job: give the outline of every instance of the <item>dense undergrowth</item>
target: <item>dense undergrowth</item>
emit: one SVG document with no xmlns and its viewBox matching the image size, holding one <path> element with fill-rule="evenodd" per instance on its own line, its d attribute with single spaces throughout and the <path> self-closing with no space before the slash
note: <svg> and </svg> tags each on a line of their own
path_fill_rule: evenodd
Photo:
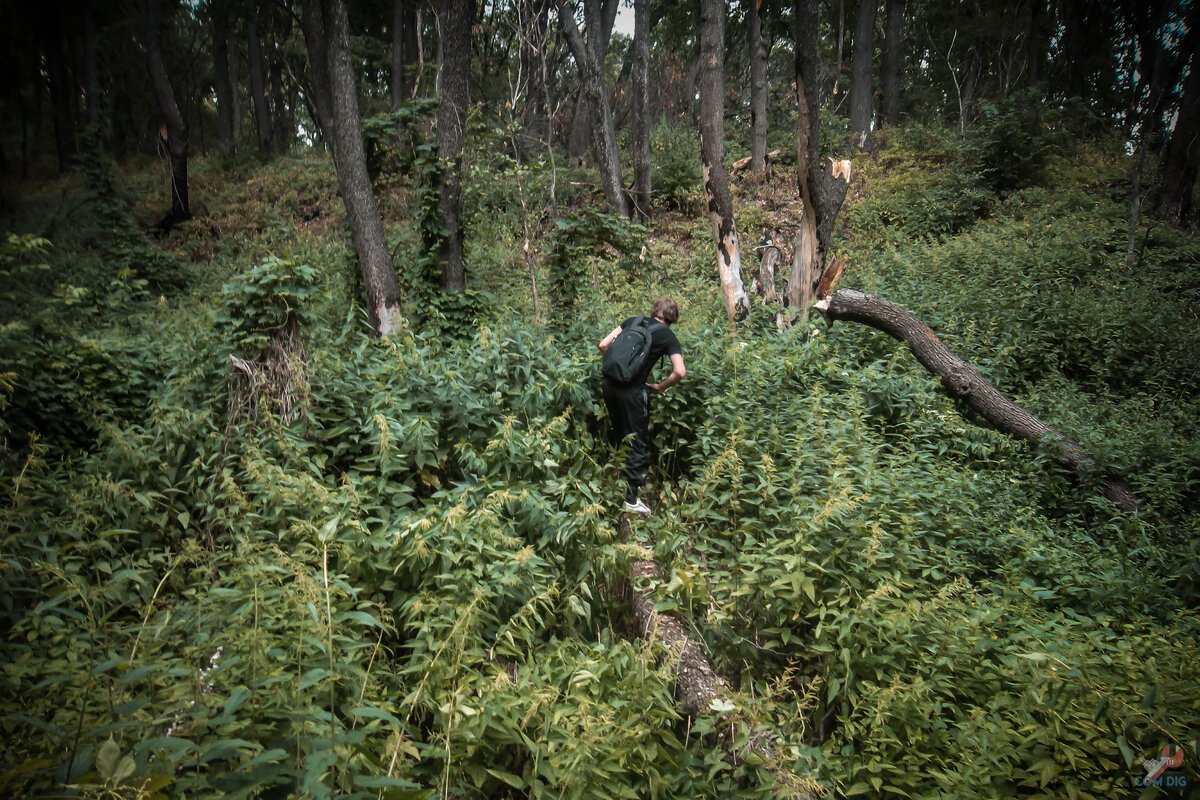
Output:
<svg viewBox="0 0 1200 800">
<path fill-rule="evenodd" d="M 1015 399 L 1080 441 L 1139 491 L 1146 512 L 1130 519 L 1032 445 L 992 432 L 949 399 L 899 344 L 868 328 L 809 320 L 779 335 L 763 308 L 735 333 L 722 320 L 705 221 L 690 214 L 680 139 L 659 131 L 670 211 L 644 231 L 587 210 L 587 199 L 558 174 L 560 219 L 540 228 L 542 321 L 534 320 L 512 183 L 495 178 L 520 170 L 533 208 L 549 202 L 550 169 L 503 159 L 478 130 L 468 277 L 483 290 L 471 305 L 432 305 L 416 259 L 397 259 L 414 318 L 409 330 L 386 342 L 366 340 L 355 268 L 324 158 L 202 165 L 195 175 L 211 214 L 156 243 L 137 232 L 153 174 L 105 167 L 26 192 L 9 228 L 50 238 L 8 238 L 1 257 L 4 305 L 19 311 L 0 328 L 3 522 L 0 786 L 6 796 L 169 797 L 768 797 L 782 778 L 748 744 L 769 734 L 787 770 L 835 796 L 1096 798 L 1191 791 L 1200 780 L 1198 404 L 1200 271 L 1191 235 L 1160 226 L 1147 230 L 1140 266 L 1125 267 L 1125 163 L 1097 149 L 1065 153 L 1040 140 L 1024 186 L 988 171 L 985 145 L 937 130 L 894 132 L 867 165 L 836 246 L 852 263 L 844 282 L 906 305 Z M 606 441 L 594 339 L 663 293 L 680 298 L 688 379 L 655 406 L 654 516 L 622 537 L 614 505 L 621 483 Z M 686 619 L 735 693 L 691 722 L 674 709 L 671 666 L 633 633 L 623 587 L 630 561 L 654 555 L 664 579 L 642 589 Z M 229 423 L 240 389 L 228 358 L 257 359 L 287 323 L 303 336 L 289 395 L 306 413 L 286 425 L 267 396 Z M 409 217 L 421 203 L 411 164 L 379 177 L 396 250 L 420 247 Z M 1142 762 L 1168 744 L 1185 748 L 1184 765 L 1168 773 L 1192 788 L 1139 789 Z M 745 241 L 772 223 L 744 186 Z M 54 219 L 59 196 L 77 204 L 71 229 Z M 732 731 L 732 759 L 715 732 Z"/>
</svg>

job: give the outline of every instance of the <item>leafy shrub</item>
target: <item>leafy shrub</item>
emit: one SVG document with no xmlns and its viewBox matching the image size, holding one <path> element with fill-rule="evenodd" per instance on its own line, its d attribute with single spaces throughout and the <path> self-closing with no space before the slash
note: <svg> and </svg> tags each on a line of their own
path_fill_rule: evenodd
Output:
<svg viewBox="0 0 1200 800">
<path fill-rule="evenodd" d="M 656 207 L 688 213 L 700 213 L 704 207 L 704 192 L 699 154 L 699 143 L 694 132 L 689 132 L 686 127 L 661 122 L 652 128 L 650 139 L 650 153 L 653 166 L 652 183 L 652 200 Z"/>
<path fill-rule="evenodd" d="M 645 227 L 615 215 L 608 214 L 589 206 L 581 209 L 569 216 L 559 218 L 548 249 L 546 263 L 551 281 L 551 289 L 560 318 L 568 321 L 576 312 L 592 281 L 592 273 L 596 260 L 615 255 L 620 266 L 629 272 L 636 262 L 634 257 L 644 241 Z"/>
<path fill-rule="evenodd" d="M 1014 94 L 998 102 L 980 101 L 978 105 L 978 118 L 967 131 L 967 155 L 986 185 L 994 191 L 1003 192 L 1042 184 L 1050 158 L 1066 143 L 1058 120 L 1032 92 Z"/>
</svg>

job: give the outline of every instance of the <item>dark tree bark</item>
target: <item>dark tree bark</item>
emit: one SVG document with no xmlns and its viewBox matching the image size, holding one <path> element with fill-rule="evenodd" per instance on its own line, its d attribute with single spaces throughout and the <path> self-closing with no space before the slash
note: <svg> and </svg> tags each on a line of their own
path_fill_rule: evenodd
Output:
<svg viewBox="0 0 1200 800">
<path fill-rule="evenodd" d="M 284 58 L 277 42 L 290 36 L 290 30 L 273 31 L 268 72 L 269 76 L 271 120 L 271 151 L 276 154 L 285 153 L 291 148 L 295 130 L 293 105 L 289 100 L 289 90 L 284 79 Z M 285 22 L 290 28 L 290 16 Z"/>
<path fill-rule="evenodd" d="M 90 3 L 85 3 L 81 11 L 83 30 L 83 54 L 84 76 L 83 80 L 84 106 L 83 125 L 89 126 L 97 122 L 99 82 L 98 74 L 98 34 L 94 11 Z"/>
<path fill-rule="evenodd" d="M 903 65 L 903 30 L 904 0 L 885 0 L 885 38 L 881 55 L 880 82 L 882 111 L 881 116 L 883 124 L 894 126 L 899 123 L 900 76 Z"/>
<path fill-rule="evenodd" d="M 460 217 L 461 189 L 461 159 L 468 102 L 468 84 L 471 49 L 471 24 L 476 12 L 476 0 L 449 0 L 440 13 L 440 31 L 439 102 L 437 118 L 438 155 L 442 165 L 438 189 L 438 212 L 444 235 L 437 245 L 438 259 L 441 269 L 441 285 L 444 290 L 459 292 L 464 289 L 463 238 Z"/>
<path fill-rule="evenodd" d="M 874 25 L 879 0 L 860 0 L 852 47 L 852 67 L 850 129 L 858 135 L 857 145 L 862 148 L 869 139 L 873 114 L 873 88 L 872 84 L 874 39 Z"/>
<path fill-rule="evenodd" d="M 761 180 L 766 175 L 767 135 L 768 128 L 767 111 L 767 50 L 761 28 L 761 12 L 762 0 L 748 0 L 748 29 L 751 92 L 750 108 L 751 112 L 751 169 Z"/>
<path fill-rule="evenodd" d="M 227 154 L 233 151 L 234 147 L 233 125 L 234 97 L 229 68 L 228 29 L 228 15 L 227 0 L 212 0 L 210 8 L 214 66 L 214 89 L 217 103 L 218 121 L 218 140 L 221 151 Z"/>
<path fill-rule="evenodd" d="M 1096 477 L 1100 480 L 1105 495 L 1127 513 L 1136 513 L 1140 504 L 1125 480 L 1101 469 L 1079 443 L 1060 433 L 1018 405 L 988 382 L 976 368 L 954 354 L 925 323 L 901 307 L 880 298 L 853 290 L 838 290 L 815 306 L 828 320 L 857 322 L 877 329 L 905 343 L 921 365 L 938 378 L 953 397 L 964 402 L 996 429 L 1015 437 L 1027 440 L 1043 440 L 1051 446 L 1056 457 L 1067 466 L 1079 473 Z"/>
<path fill-rule="evenodd" d="M 263 157 L 270 155 L 272 142 L 271 117 L 268 93 L 265 59 L 263 55 L 260 29 L 261 11 L 260 0 L 248 0 L 246 21 L 247 50 L 250 86 L 257 133 L 258 150 Z"/>
<path fill-rule="evenodd" d="M 1069 98 L 1082 97 L 1084 93 L 1084 77 L 1085 49 L 1087 37 L 1087 0 L 1065 0 L 1062 4 L 1062 28 L 1064 71 L 1067 79 L 1065 96 Z"/>
<path fill-rule="evenodd" d="M 802 316 L 806 316 L 824 267 L 834 222 L 849 186 L 850 161 L 822 163 L 820 159 L 817 16 L 818 0 L 796 0 L 794 13 L 796 24 L 796 78 L 798 102 L 797 137 L 797 174 L 802 207 L 802 214 L 786 296 L 789 306 Z"/>
<path fill-rule="evenodd" d="M 42 41 L 42 47 L 49 87 L 57 157 L 60 171 L 68 169 L 77 149 L 73 109 L 74 99 L 73 82 L 63 48 L 63 26 L 58 0 L 44 0 L 36 6 L 38 13 L 38 33 Z"/>
<path fill-rule="evenodd" d="M 717 264 L 728 317 L 732 321 L 743 319 L 748 314 L 749 304 L 741 273 L 741 250 L 730 197 L 727 169 L 724 163 L 724 48 L 725 10 L 724 0 L 701 0 L 700 140 L 704 183 L 717 251 Z"/>
<path fill-rule="evenodd" d="M 1029 27 L 1027 33 L 1028 87 L 1035 87 L 1041 79 L 1041 70 L 1045 45 L 1042 30 L 1042 21 L 1044 14 L 1041 2 L 1031 2 L 1029 8 Z"/>
<path fill-rule="evenodd" d="M 147 28 L 146 49 L 147 66 L 157 104 L 164 120 L 165 146 L 168 152 L 171 170 L 171 207 L 169 213 L 157 224 L 166 231 L 176 224 L 191 218 L 188 183 L 188 133 L 186 124 L 177 104 L 162 56 L 161 40 L 163 23 L 162 0 L 144 0 L 143 9 Z"/>
<path fill-rule="evenodd" d="M 547 114 L 548 110 L 546 67 L 552 0 L 519 0 L 517 7 L 520 14 L 516 24 L 520 41 L 520 70 L 524 103 L 522 111 L 522 137 L 528 149 L 546 146 L 550 136 Z"/>
<path fill-rule="evenodd" d="M 651 178 L 649 90 L 649 0 L 635 0 L 634 7 L 635 18 L 633 44 L 633 59 L 631 67 L 633 90 L 632 156 L 634 175 L 634 205 L 640 218 L 648 219 L 650 215 L 652 182 Z"/>
<path fill-rule="evenodd" d="M 418 0 L 394 0 L 393 8 L 392 43 L 390 85 L 392 110 L 398 109 L 410 95 L 413 65 L 417 63 L 418 49 L 418 21 L 417 10 Z"/>
<path fill-rule="evenodd" d="M 1189 72 L 1184 84 L 1181 102 L 1175 123 L 1158 168 L 1153 212 L 1159 218 L 1177 223 L 1185 221 L 1192 213 L 1192 197 L 1200 163 L 1200 33 L 1195 26 L 1200 23 L 1200 10 L 1194 2 L 1187 17 L 1191 27 L 1187 39 L 1191 47 Z"/>
<path fill-rule="evenodd" d="M 613 211 L 625 217 L 630 217 L 629 203 L 623 189 L 615 129 L 606 90 L 600 69 L 584 41 L 573 16 L 570 1 L 562 3 L 559 10 L 560 25 L 580 70 L 584 94 L 588 95 L 597 110 L 598 117 L 592 131 L 592 138 L 603 191 Z"/>
<path fill-rule="evenodd" d="M 586 31 L 585 38 L 588 50 L 600 74 L 600 79 L 603 85 L 603 69 L 618 8 L 618 0 L 583 0 Z M 568 155 L 575 160 L 583 156 L 592 137 L 597 106 L 593 94 L 582 88 L 572 121 L 571 131 L 568 140 Z"/>
<path fill-rule="evenodd" d="M 351 59 L 348 23 L 343 0 L 304 0 L 303 26 L 309 59 L 314 98 L 325 139 L 332 147 L 339 188 L 346 210 L 363 276 L 368 314 L 373 335 L 388 336 L 397 331 L 401 323 L 400 293 L 382 224 L 366 167 L 354 69 Z"/>
</svg>

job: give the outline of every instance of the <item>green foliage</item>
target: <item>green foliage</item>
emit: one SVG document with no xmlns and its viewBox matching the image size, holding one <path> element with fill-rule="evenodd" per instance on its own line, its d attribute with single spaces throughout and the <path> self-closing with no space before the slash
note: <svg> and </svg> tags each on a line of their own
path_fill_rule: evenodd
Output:
<svg viewBox="0 0 1200 800">
<path fill-rule="evenodd" d="M 364 143 L 368 170 L 374 182 L 422 173 L 431 151 L 436 157 L 436 140 L 430 136 L 430 122 L 436 114 L 438 100 L 434 97 L 413 98 L 397 109 L 365 118 L 362 123 Z"/>
<path fill-rule="evenodd" d="M 569 321 L 589 295 L 589 288 L 593 283 L 593 270 L 597 261 L 615 256 L 617 265 L 628 273 L 636 269 L 638 262 L 636 256 L 642 246 L 646 232 L 645 227 L 622 217 L 606 213 L 588 205 L 571 214 L 558 219 L 547 253 L 546 264 L 551 280 L 551 288 L 559 316 Z"/>
<path fill-rule="evenodd" d="M 734 334 L 723 321 L 704 221 L 671 219 L 650 231 L 587 208 L 560 221 L 545 246 L 556 326 L 531 321 L 511 253 L 519 224 L 510 177 L 520 174 L 536 207 L 549 197 L 546 164 L 516 165 L 499 146 L 467 182 L 473 276 L 489 291 L 438 307 L 385 342 L 363 337 L 352 251 L 325 205 L 333 172 L 313 158 L 257 167 L 224 188 L 227 234 L 204 271 L 209 288 L 176 301 L 150 302 L 148 280 L 130 267 L 105 280 L 37 237 L 7 236 L 0 248 L 0 301 L 17 312 L 0 332 L 0 394 L 6 451 L 0 467 L 0 790 L 5 796 L 164 797 L 769 797 L 814 779 L 833 796 L 1132 797 L 1142 761 L 1170 742 L 1186 748 L 1179 776 L 1199 781 L 1200 696 L 1196 689 L 1200 482 L 1196 246 L 1185 233 L 1154 227 L 1138 271 L 1124 268 L 1125 215 L 1111 157 L 1067 187 L 993 191 L 976 181 L 955 135 L 913 129 L 886 132 L 840 247 L 852 264 L 844 281 L 904 304 L 1015 399 L 1081 441 L 1101 465 L 1129 476 L 1146 508 L 1129 517 L 1039 448 L 995 433 L 953 401 L 900 344 L 863 326 L 810 321 L 778 334 L 764 310 Z M 655 465 L 648 490 L 656 515 L 623 528 L 616 510 L 623 482 L 607 445 L 594 339 L 657 292 L 679 297 L 687 380 L 653 402 Z M 682 720 L 673 697 L 674 660 L 631 633 L 624 575 L 644 558 L 656 558 L 662 577 L 636 586 L 686 623 L 730 688 L 708 713 Z M 289 325 L 304 337 L 307 414 L 286 424 L 271 414 L 229 420 L 230 348 L 248 357 Z M 391 231 L 394 247 L 419 252 L 419 226 L 406 216 Z M 202 246 L 202 230 L 189 230 L 177 250 Z M 474 131 L 476 149 L 508 134 Z M 754 231 L 771 223 L 761 210 L 746 219 Z"/>
<path fill-rule="evenodd" d="M 248 271 L 236 276 L 222 287 L 222 305 L 216 316 L 216 323 L 226 330 L 234 345 L 248 352 L 262 349 L 268 346 L 273 335 L 291 324 L 306 328 L 314 321 L 310 306 L 315 290 L 316 271 L 313 267 L 270 256 Z"/>
<path fill-rule="evenodd" d="M 1042 184 L 1050 157 L 1066 144 L 1067 138 L 1062 121 L 1030 92 L 1015 93 L 996 103 L 984 100 L 978 104 L 978 117 L 968 130 L 967 144 L 968 155 L 986 186 L 999 193 Z"/>
<path fill-rule="evenodd" d="M 694 131 L 689 131 L 687 127 L 660 122 L 651 129 L 650 144 L 650 155 L 653 166 L 652 189 L 652 201 L 655 207 L 690 213 L 698 213 L 706 206 L 699 154 L 699 141 Z"/>
</svg>

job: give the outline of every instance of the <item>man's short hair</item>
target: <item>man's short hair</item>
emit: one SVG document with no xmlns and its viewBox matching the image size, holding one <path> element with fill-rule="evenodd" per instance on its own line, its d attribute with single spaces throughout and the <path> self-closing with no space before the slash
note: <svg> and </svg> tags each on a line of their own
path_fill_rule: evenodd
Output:
<svg viewBox="0 0 1200 800">
<path fill-rule="evenodd" d="M 679 309 L 676 303 L 672 299 L 666 298 L 661 298 L 654 303 L 651 316 L 660 319 L 669 325 L 674 323 L 678 320 L 679 314 Z"/>
</svg>

